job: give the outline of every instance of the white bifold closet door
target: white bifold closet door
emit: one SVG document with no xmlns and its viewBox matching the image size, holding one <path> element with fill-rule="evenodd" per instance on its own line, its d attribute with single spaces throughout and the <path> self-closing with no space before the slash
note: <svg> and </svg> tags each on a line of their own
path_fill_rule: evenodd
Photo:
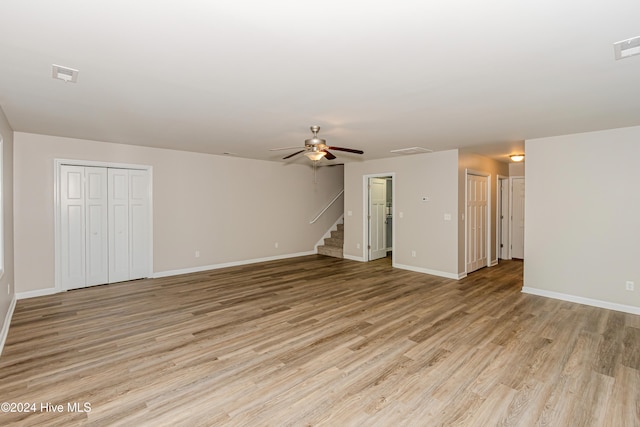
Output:
<svg viewBox="0 0 640 427">
<path fill-rule="evenodd" d="M 62 166 L 61 173 L 61 237 L 62 275 L 63 283 L 66 289 L 77 288 L 99 284 L 108 283 L 107 206 L 107 169 L 94 167 Z"/>
<path fill-rule="evenodd" d="M 62 288 L 71 289 L 148 277 L 150 273 L 150 232 L 148 224 L 149 194 L 148 170 L 134 170 L 62 165 L 60 171 L 60 223 L 61 244 L 60 251 Z"/>
<path fill-rule="evenodd" d="M 149 244 L 150 238 L 147 223 L 149 203 L 149 189 L 148 172 L 141 170 L 115 169 L 110 168 L 108 172 L 109 194 L 108 198 L 109 244 L 109 283 L 142 278 L 149 276 Z"/>
</svg>

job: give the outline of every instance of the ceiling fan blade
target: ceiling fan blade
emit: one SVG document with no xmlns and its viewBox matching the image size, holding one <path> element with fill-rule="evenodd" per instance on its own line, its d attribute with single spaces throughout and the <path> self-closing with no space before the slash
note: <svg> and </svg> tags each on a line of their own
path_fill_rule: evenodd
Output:
<svg viewBox="0 0 640 427">
<path fill-rule="evenodd" d="M 284 150 L 297 149 L 300 147 L 298 146 L 294 146 L 292 147 L 285 147 L 269 149 L 269 151 L 279 151 Z"/>
<path fill-rule="evenodd" d="M 307 150 L 301 150 L 296 152 L 295 152 L 287 156 L 283 157 L 283 161 L 285 159 L 288 159 L 292 157 L 305 151 Z"/>
<path fill-rule="evenodd" d="M 361 150 L 352 149 L 348 148 L 344 148 L 340 147 L 330 146 L 331 147 L 326 147 L 333 150 L 342 151 L 358 154 L 363 154 L 365 153 Z"/>
<path fill-rule="evenodd" d="M 332 160 L 336 158 L 337 157 L 328 151 L 326 150 L 322 150 L 327 154 L 325 154 L 325 158 L 328 160 Z"/>
</svg>

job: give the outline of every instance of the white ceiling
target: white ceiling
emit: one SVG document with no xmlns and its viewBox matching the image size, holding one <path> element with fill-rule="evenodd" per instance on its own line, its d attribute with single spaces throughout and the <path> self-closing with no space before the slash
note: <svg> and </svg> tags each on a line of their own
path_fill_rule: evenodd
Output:
<svg viewBox="0 0 640 427">
<path fill-rule="evenodd" d="M 18 131 L 219 154 L 230 151 L 240 157 L 279 160 L 287 151 L 271 152 L 269 148 L 299 146 L 310 136 L 309 125 L 318 124 L 329 145 L 362 149 L 366 160 L 394 156 L 389 150 L 418 146 L 439 150 L 462 147 L 503 159 L 512 151 L 521 151 L 524 139 L 635 125 L 640 125 L 640 55 L 615 62 L 612 43 L 640 35 L 640 0 L 587 1 L 581 0 L 460 0 L 454 1 L 302 0 L 186 0 L 176 1 L 144 0 L 1 0 L 0 5 L 0 104 L 13 128 Z M 81 70 L 76 85 L 51 78 L 52 63 Z M 353 161 L 357 155 L 334 152 L 343 161 Z"/>
</svg>

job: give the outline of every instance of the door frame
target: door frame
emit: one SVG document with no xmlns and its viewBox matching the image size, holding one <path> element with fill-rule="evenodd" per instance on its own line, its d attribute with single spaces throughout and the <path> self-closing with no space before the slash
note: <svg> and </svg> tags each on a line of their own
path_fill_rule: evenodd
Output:
<svg viewBox="0 0 640 427">
<path fill-rule="evenodd" d="M 55 275 L 54 280 L 55 284 L 54 288 L 56 292 L 62 292 L 68 290 L 62 286 L 61 269 L 61 257 L 60 253 L 61 237 L 60 213 L 61 199 L 60 189 L 61 171 L 61 166 L 65 165 L 85 167 L 97 167 L 127 169 L 142 170 L 147 171 L 149 175 L 149 204 L 148 215 L 149 237 L 149 275 L 153 275 L 153 169 L 152 165 L 145 165 L 121 163 L 71 159 L 54 159 L 54 257 Z"/>
<path fill-rule="evenodd" d="M 496 185 L 496 192 L 497 196 L 496 209 L 496 259 L 498 263 L 500 259 L 504 259 L 506 260 L 511 259 L 511 240 L 510 236 L 511 224 L 511 201 L 510 199 L 511 183 L 509 176 L 497 175 Z M 504 202 L 500 188 L 501 181 L 506 185 L 506 199 L 507 211 L 502 213 L 502 206 Z M 500 213 L 504 214 L 504 219 L 506 222 L 506 236 L 502 236 L 503 230 L 500 223 Z M 505 240 L 505 245 L 504 250 L 506 255 L 505 258 L 501 258 L 500 242 L 501 240 Z"/>
<path fill-rule="evenodd" d="M 387 194 L 388 178 L 369 178 L 369 190 L 368 219 L 369 223 L 368 232 L 368 257 L 369 261 L 386 257 L 391 243 L 387 237 L 387 226 L 386 228 L 387 218 L 386 210 L 387 202 Z M 380 192 L 377 190 L 373 190 L 379 186 L 382 187 Z M 380 240 L 383 240 L 384 246 L 379 246 Z M 373 208 L 374 202 L 376 206 L 375 211 Z M 379 199 L 380 194 L 385 197 Z"/>
<path fill-rule="evenodd" d="M 468 262 L 468 247 L 469 243 L 468 228 L 469 215 L 468 208 L 468 176 L 473 175 L 486 178 L 487 182 L 487 214 L 485 219 L 485 223 L 487 240 L 485 244 L 486 246 L 486 268 L 491 266 L 491 240 L 492 234 L 491 219 L 491 205 L 492 197 L 491 174 L 486 172 L 465 168 L 465 193 L 464 204 L 465 220 L 464 224 L 465 232 L 465 249 L 464 247 L 465 255 L 465 275 L 470 274 L 467 270 Z"/>
<path fill-rule="evenodd" d="M 396 230 L 395 211 L 396 176 L 395 172 L 390 172 L 388 173 L 376 173 L 363 175 L 363 198 L 363 225 L 362 234 L 364 243 L 362 248 L 363 260 L 366 262 L 370 261 L 369 251 L 368 247 L 370 243 L 369 234 L 369 221 L 368 216 L 369 202 L 369 189 L 368 187 L 370 178 L 390 178 L 392 181 L 392 193 L 391 197 L 392 203 L 391 209 L 392 223 L 392 240 L 391 244 L 392 252 L 392 266 L 395 266 L 393 254 L 396 250 Z"/>
</svg>

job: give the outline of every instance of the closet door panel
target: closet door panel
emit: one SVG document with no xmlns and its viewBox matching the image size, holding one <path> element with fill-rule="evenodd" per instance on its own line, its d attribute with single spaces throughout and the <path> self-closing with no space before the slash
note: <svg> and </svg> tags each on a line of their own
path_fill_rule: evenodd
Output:
<svg viewBox="0 0 640 427">
<path fill-rule="evenodd" d="M 108 201 L 109 243 L 109 283 L 130 280 L 129 257 L 130 259 L 129 246 L 129 206 L 128 170 L 120 169 L 108 169 Z"/>
<path fill-rule="evenodd" d="M 62 288 L 71 289 L 85 286 L 85 212 L 84 167 L 62 165 L 60 172 L 60 259 Z"/>
<path fill-rule="evenodd" d="M 129 170 L 129 225 L 130 247 L 130 280 L 148 277 L 150 274 L 150 261 L 149 257 L 150 233 L 150 225 L 148 219 L 149 202 L 150 198 L 149 193 L 149 180 L 147 171 L 139 170 Z"/>
<path fill-rule="evenodd" d="M 108 214 L 107 193 L 107 169 L 100 167 L 88 167 L 85 169 L 86 185 L 86 265 L 86 285 L 88 286 L 108 283 L 109 279 L 108 272 L 108 222 L 107 218 Z"/>
</svg>

